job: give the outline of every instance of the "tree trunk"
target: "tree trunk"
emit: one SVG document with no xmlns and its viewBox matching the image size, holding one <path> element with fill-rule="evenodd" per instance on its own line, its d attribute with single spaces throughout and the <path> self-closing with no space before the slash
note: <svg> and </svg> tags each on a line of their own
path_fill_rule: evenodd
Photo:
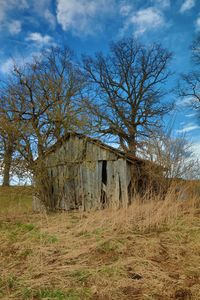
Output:
<svg viewBox="0 0 200 300">
<path fill-rule="evenodd" d="M 9 140 L 5 142 L 4 159 L 3 166 L 4 164 L 3 177 L 3 181 L 2 185 L 5 186 L 9 186 L 10 184 L 10 172 L 12 161 L 12 157 L 14 149 L 13 143 Z"/>
<path fill-rule="evenodd" d="M 136 156 L 136 152 L 137 148 L 136 143 L 136 138 L 137 137 L 133 136 L 129 139 L 128 144 L 128 152 L 133 155 Z"/>
</svg>

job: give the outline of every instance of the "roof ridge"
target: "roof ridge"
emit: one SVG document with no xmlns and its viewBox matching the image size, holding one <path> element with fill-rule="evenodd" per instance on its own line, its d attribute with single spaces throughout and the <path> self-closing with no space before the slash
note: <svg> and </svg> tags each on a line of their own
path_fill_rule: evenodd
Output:
<svg viewBox="0 0 200 300">
<path fill-rule="evenodd" d="M 75 132 L 69 132 L 69 133 L 62 137 L 46 151 L 46 155 L 54 151 L 66 141 L 71 137 L 69 136 L 77 136 L 81 138 L 88 139 L 86 140 L 97 145 L 109 151 L 111 151 L 119 156 L 123 157 L 128 160 L 128 161 L 133 163 L 134 162 L 136 161 L 142 163 L 146 162 L 151 163 L 150 161 L 137 157 L 129 153 L 127 153 L 119 149 L 113 147 L 107 144 L 96 138 L 93 138 L 84 134 Z"/>
</svg>

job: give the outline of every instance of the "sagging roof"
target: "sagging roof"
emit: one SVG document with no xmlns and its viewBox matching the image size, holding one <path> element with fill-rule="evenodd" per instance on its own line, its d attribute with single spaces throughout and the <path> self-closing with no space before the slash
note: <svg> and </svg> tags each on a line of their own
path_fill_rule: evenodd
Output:
<svg viewBox="0 0 200 300">
<path fill-rule="evenodd" d="M 129 153 L 125 153 L 124 151 L 117 149 L 111 146 L 104 143 L 98 139 L 94 138 L 92 138 L 83 134 L 77 133 L 69 133 L 63 137 L 52 146 L 50 147 L 46 153 L 46 155 L 51 154 L 49 153 L 55 152 L 58 148 L 62 146 L 64 142 L 65 142 L 72 137 L 77 137 L 85 140 L 98 146 L 103 149 L 111 152 L 117 155 L 118 157 L 126 159 L 128 162 L 133 163 L 144 164 L 148 163 L 149 164 L 153 164 L 156 168 L 156 164 L 150 161 L 139 158 Z"/>
</svg>

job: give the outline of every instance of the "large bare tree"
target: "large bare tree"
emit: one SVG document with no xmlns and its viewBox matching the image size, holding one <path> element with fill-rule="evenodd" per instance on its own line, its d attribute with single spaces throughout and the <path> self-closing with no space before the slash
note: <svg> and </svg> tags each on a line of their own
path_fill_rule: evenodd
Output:
<svg viewBox="0 0 200 300">
<path fill-rule="evenodd" d="M 101 53 L 97 53 L 94 57 L 88 56 L 83 56 L 83 66 L 86 73 L 90 87 L 89 91 L 90 95 L 87 105 L 89 109 L 92 113 L 95 121 L 101 133 L 111 135 L 117 137 L 120 144 L 123 149 L 136 155 L 137 148 L 141 146 L 144 139 L 148 138 L 154 130 L 160 127 L 162 116 L 172 109 L 172 105 L 168 102 L 162 102 L 162 98 L 166 94 L 165 83 L 170 75 L 169 66 L 172 54 L 158 44 L 147 46 L 143 45 L 131 38 L 111 43 L 109 55 L 105 55 Z"/>
<path fill-rule="evenodd" d="M 192 71 L 186 74 L 182 74 L 182 80 L 180 85 L 179 83 L 179 95 L 183 97 L 184 98 L 188 98 L 188 104 L 198 111 L 199 111 L 200 107 L 200 36 L 194 40 L 194 41 L 191 47 L 192 54 L 191 56 L 193 64 L 193 66 Z"/>
<path fill-rule="evenodd" d="M 32 62 L 21 67 L 15 66 L 12 78 L 7 88 L 6 103 L 5 111 L 13 114 L 14 118 L 13 122 L 17 123 L 18 135 L 17 150 L 34 176 L 38 190 L 39 197 L 48 209 L 54 209 L 56 204 L 52 202 L 51 195 L 51 185 L 48 179 L 48 174 L 44 160 L 46 153 L 51 146 L 71 131 L 79 131 L 83 130 L 86 118 L 82 110 L 81 102 L 82 94 L 85 84 L 84 78 L 78 67 L 74 62 L 72 53 L 69 48 L 52 48 L 42 52 L 41 56 L 33 58 Z"/>
</svg>

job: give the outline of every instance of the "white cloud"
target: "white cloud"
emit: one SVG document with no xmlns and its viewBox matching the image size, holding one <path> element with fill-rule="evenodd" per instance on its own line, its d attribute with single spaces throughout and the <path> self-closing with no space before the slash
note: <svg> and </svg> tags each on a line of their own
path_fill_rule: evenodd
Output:
<svg viewBox="0 0 200 300">
<path fill-rule="evenodd" d="M 16 55 L 15 57 L 11 57 L 4 61 L 0 61 L 0 72 L 5 75 L 10 73 L 12 70 L 15 64 L 18 66 L 22 66 L 26 64 L 26 63 L 30 63 L 34 60 L 32 59 L 37 57 L 39 60 L 41 56 L 41 52 L 39 51 L 33 51 L 29 53 L 26 56 L 22 56 L 21 54 Z"/>
<path fill-rule="evenodd" d="M 124 3 L 123 2 L 120 6 L 119 11 L 122 16 L 126 16 L 129 15 L 129 14 L 132 10 L 133 8 L 130 4 Z"/>
<path fill-rule="evenodd" d="M 169 8 L 171 5 L 171 1 L 169 0 L 151 0 L 152 3 L 156 5 L 154 6 L 157 6 L 164 9 Z"/>
<path fill-rule="evenodd" d="M 56 17 L 51 13 L 49 9 L 46 9 L 44 12 L 44 17 L 49 23 L 54 30 L 56 26 Z"/>
<path fill-rule="evenodd" d="M 17 0 L 19 1 L 13 0 L 0 0 L 0 31 L 6 31 L 12 35 L 16 35 L 20 33 L 21 31 L 21 22 L 18 20 L 12 20 L 10 17 L 10 12 L 15 12 L 18 10 L 22 10 L 28 8 L 29 6 L 26 0 Z"/>
<path fill-rule="evenodd" d="M 11 2 L 15 3 L 18 8 L 21 9 L 25 9 L 29 7 L 28 1 L 26 0 L 20 0 L 18 1 L 14 0 L 10 0 Z"/>
<path fill-rule="evenodd" d="M 185 0 L 181 6 L 180 8 L 180 12 L 183 13 L 193 8 L 195 5 L 196 0 Z"/>
<path fill-rule="evenodd" d="M 45 19 L 50 25 L 52 29 L 55 29 L 56 25 L 56 16 L 52 13 L 51 8 L 51 6 L 52 0 L 41 0 L 37 1 L 32 1 L 32 5 L 31 8 L 35 14 L 36 14 Z"/>
<path fill-rule="evenodd" d="M 36 43 L 40 45 L 51 44 L 53 43 L 53 40 L 51 36 L 47 35 L 42 36 L 41 33 L 37 32 L 32 32 L 34 33 L 31 33 L 27 36 L 26 41 L 31 41 Z"/>
<path fill-rule="evenodd" d="M 6 62 L 1 63 L 0 72 L 4 74 L 7 74 L 12 70 L 14 63 L 13 59 L 9 58 L 5 61 Z"/>
<path fill-rule="evenodd" d="M 7 18 L 7 14 L 10 10 L 17 9 L 19 10 L 24 9 L 29 7 L 28 2 L 25 0 L 17 0 L 19 1 L 13 0 L 0 0 L 0 7 L 1 5 L 0 14 L 0 22 L 2 22 L 6 20 Z"/>
<path fill-rule="evenodd" d="M 183 98 L 181 98 L 176 101 L 176 105 L 179 107 L 182 107 L 191 106 L 194 101 L 195 103 L 195 99 L 193 97 L 189 96 Z"/>
<path fill-rule="evenodd" d="M 197 116 L 196 115 L 196 113 L 192 113 L 184 115 L 189 118 Z"/>
<path fill-rule="evenodd" d="M 115 9 L 115 0 L 90 0 L 92 1 L 84 0 L 67 0 L 69 1 L 63 0 L 57 0 L 57 22 L 61 25 L 62 29 L 66 31 L 70 31 L 77 35 L 90 35 L 97 31 L 101 30 L 102 25 L 103 27 L 102 16 L 108 15 L 107 16 L 113 15 L 112 14 Z"/>
<path fill-rule="evenodd" d="M 133 14 L 129 20 L 129 25 L 131 24 L 136 26 L 135 35 L 137 36 L 142 34 L 150 30 L 154 30 L 159 28 L 159 29 L 165 25 L 165 22 L 164 17 L 161 11 L 153 7 L 148 7 L 150 8 L 142 9 Z"/>
<path fill-rule="evenodd" d="M 200 156 L 200 143 L 199 142 L 195 142 L 193 143 L 191 148 L 194 153 L 198 159 Z"/>
<path fill-rule="evenodd" d="M 8 23 L 8 29 L 10 33 L 10 34 L 15 35 L 20 33 L 21 31 L 21 22 L 17 20 L 12 21 L 9 25 Z"/>
<path fill-rule="evenodd" d="M 51 0 L 41 0 L 37 1 L 29 0 L 0 0 L 0 24 L 2 29 L 7 30 L 12 34 L 16 34 L 20 32 L 20 25 L 19 21 L 12 20 L 12 15 L 17 11 L 22 10 L 29 9 L 29 13 L 30 11 L 32 15 L 37 15 L 44 18 L 50 25 L 53 29 L 55 28 L 56 24 L 56 18 L 53 14 L 50 9 L 51 7 Z M 33 20 L 37 23 L 37 19 Z"/>
<path fill-rule="evenodd" d="M 196 27 L 196 31 L 200 31 L 200 16 L 199 16 L 196 21 L 195 23 Z"/>
<path fill-rule="evenodd" d="M 177 129 L 177 133 L 187 133 L 195 130 L 200 128 L 200 126 L 197 125 L 192 123 L 187 124 L 185 127 L 184 127 L 178 130 Z"/>
<path fill-rule="evenodd" d="M 32 6 L 34 11 L 38 13 L 39 15 L 43 15 L 46 9 L 50 7 L 51 5 L 52 0 L 40 0 L 38 1 L 32 1 Z"/>
</svg>

